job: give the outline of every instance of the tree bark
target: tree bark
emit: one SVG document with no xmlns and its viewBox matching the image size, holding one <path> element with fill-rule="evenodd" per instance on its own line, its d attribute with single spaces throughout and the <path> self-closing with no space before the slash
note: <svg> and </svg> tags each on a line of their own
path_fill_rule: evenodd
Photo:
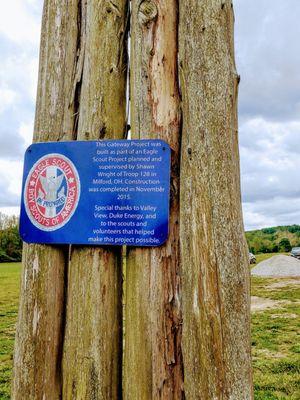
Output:
<svg viewBox="0 0 300 400">
<path fill-rule="evenodd" d="M 183 351 L 185 382 L 186 399 L 252 399 L 250 343 L 250 311 L 248 258 L 244 232 L 241 207 L 237 126 L 237 93 L 239 77 L 236 72 L 234 57 L 233 34 L 234 17 L 231 0 L 188 0 L 180 3 L 179 45 L 180 79 L 183 101 L 183 125 L 181 162 L 180 231 L 182 260 L 181 264 L 183 321 Z"/>
<path fill-rule="evenodd" d="M 121 282 L 120 251 L 113 251 L 109 248 L 74 248 L 68 269 L 68 249 L 54 246 L 24 245 L 21 298 L 15 348 L 14 377 L 12 399 L 58 399 L 62 398 L 83 399 L 116 399 L 120 392 L 121 384 L 120 362 L 121 356 Z M 52 1 L 46 0 L 44 6 L 34 141 L 83 140 L 109 138 L 122 138 L 126 123 L 125 111 L 126 47 L 125 41 L 126 1 L 104 3 L 96 1 L 72 0 L 68 2 L 60 0 Z M 63 340 L 64 344 L 63 374 L 61 370 Z M 65 311 L 66 303 L 68 307 L 66 322 Z"/>
<path fill-rule="evenodd" d="M 60 368 L 61 350 L 63 338 L 64 302 L 65 248 L 57 246 L 29 245 L 24 244 L 20 302 L 15 346 L 13 383 L 12 388 L 12 399 L 59 399 L 61 395 L 61 373 Z M 41 42 L 39 76 L 34 134 L 34 142 L 66 140 L 72 139 L 75 109 L 72 100 L 73 72 L 76 61 L 77 21 L 77 1 L 70 2 L 60 1 L 45 1 L 43 15 Z"/>
<path fill-rule="evenodd" d="M 230 0 L 188 0 L 180 2 L 179 58 L 183 116 L 180 203 L 179 198 L 179 164 L 181 124 L 177 69 L 177 40 L 178 6 L 176 0 L 144 0 L 132 2 L 131 81 L 130 85 L 132 138 L 148 139 L 157 138 L 166 140 L 172 148 L 170 231 L 168 242 L 159 248 L 128 248 L 126 286 L 124 385 L 123 396 L 121 390 L 122 341 L 121 326 L 121 251 L 107 247 L 75 247 L 68 251 L 64 247 L 24 245 L 21 298 L 15 348 L 12 399 L 118 399 L 123 397 L 127 400 L 176 399 L 252 399 L 250 343 L 249 274 L 247 250 L 244 236 L 241 209 L 237 128 L 237 99 L 238 79 L 234 61 L 232 4 Z M 117 139 L 124 137 L 125 126 L 126 46 L 125 39 L 127 8 L 126 0 L 104 2 L 95 0 L 45 0 L 44 9 L 34 141 Z"/>
<path fill-rule="evenodd" d="M 168 142 L 172 150 L 170 229 L 169 240 L 160 248 L 129 248 L 126 271 L 125 361 L 124 372 L 124 399 L 133 400 L 168 399 L 183 399 L 183 375 L 181 355 L 181 324 L 179 262 L 179 173 L 180 116 L 177 69 L 177 2 L 173 0 L 146 0 L 132 2 L 131 47 L 131 117 L 132 138 L 137 139 L 161 138 Z"/>
<path fill-rule="evenodd" d="M 121 399 L 122 331 L 122 278 L 121 247 L 74 247 L 71 252 L 69 266 L 67 300 L 67 315 L 63 367 L 63 398 L 72 400 L 79 399 Z M 77 140 L 120 139 L 124 138 L 126 121 L 126 37 L 126 27 L 127 7 L 126 0 L 118 0 L 111 2 L 92 0 L 82 4 L 81 40 L 80 49 L 83 54 L 83 73 L 77 89 L 78 94 L 79 114 Z"/>
</svg>

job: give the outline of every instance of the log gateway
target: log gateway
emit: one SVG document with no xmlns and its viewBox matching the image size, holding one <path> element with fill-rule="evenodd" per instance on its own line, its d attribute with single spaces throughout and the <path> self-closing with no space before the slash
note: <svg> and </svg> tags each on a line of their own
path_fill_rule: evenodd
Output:
<svg viewBox="0 0 300 400">
<path fill-rule="evenodd" d="M 34 142 L 74 140 L 125 139 L 131 124 L 131 139 L 164 139 L 172 150 L 170 222 L 170 235 L 165 245 L 157 248 L 127 248 L 126 269 L 122 277 L 122 261 L 125 257 L 118 248 L 94 246 L 65 248 L 32 244 L 24 246 L 21 295 L 15 347 L 12 399 L 126 399 L 130 400 L 171 399 L 227 399 L 244 400 L 253 398 L 251 374 L 249 276 L 241 210 L 237 126 L 237 95 L 239 78 L 235 69 L 233 39 L 233 9 L 231 0 L 190 0 L 184 1 L 168 0 L 116 1 L 112 2 L 45 0 L 42 27 L 38 91 L 34 135 Z M 127 39 L 130 30 L 130 69 L 127 54 Z M 127 117 L 130 97 L 130 121 Z"/>
</svg>

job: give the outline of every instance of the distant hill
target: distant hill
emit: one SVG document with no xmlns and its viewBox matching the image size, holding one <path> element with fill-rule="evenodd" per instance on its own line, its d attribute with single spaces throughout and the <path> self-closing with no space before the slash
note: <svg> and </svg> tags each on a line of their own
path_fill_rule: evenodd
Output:
<svg viewBox="0 0 300 400">
<path fill-rule="evenodd" d="M 249 249 L 249 251 L 255 254 L 260 253 L 282 252 L 286 252 L 290 251 L 292 247 L 300 246 L 300 225 L 293 225 L 289 226 L 281 226 L 266 228 L 260 230 L 246 231 L 246 237 Z"/>
</svg>

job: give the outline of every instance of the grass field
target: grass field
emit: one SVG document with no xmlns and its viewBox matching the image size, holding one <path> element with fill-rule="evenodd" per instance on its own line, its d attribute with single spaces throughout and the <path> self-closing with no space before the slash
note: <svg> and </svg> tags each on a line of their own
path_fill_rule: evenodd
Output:
<svg viewBox="0 0 300 400">
<path fill-rule="evenodd" d="M 290 279 L 271 279 L 252 277 L 252 295 L 261 300 L 262 308 L 256 312 L 252 312 L 252 347 L 254 374 L 254 379 L 255 399 L 268 400 L 286 399 L 295 400 L 300 399 L 300 296 L 300 280 Z"/>
<path fill-rule="evenodd" d="M 0 264 L 0 399 L 3 400 L 10 399 L 10 384 L 12 369 L 12 358 L 14 342 L 15 326 L 17 316 L 19 296 L 19 288 L 21 264 L 19 263 L 14 263 L 6 264 Z"/>
<path fill-rule="evenodd" d="M 300 312 L 300 281 L 288 279 L 265 279 L 254 277 L 252 281 L 252 294 L 261 304 L 261 308 L 252 314 L 252 339 L 254 379 L 255 400 L 281 400 L 285 399 L 294 400 L 300 399 L 300 328 L 299 324 Z M 10 400 L 10 384 L 12 365 L 12 359 L 15 323 L 16 323 L 19 288 L 20 264 L 0 264 L 0 400 Z M 259 256 L 257 260 L 265 259 L 273 254 Z"/>
</svg>

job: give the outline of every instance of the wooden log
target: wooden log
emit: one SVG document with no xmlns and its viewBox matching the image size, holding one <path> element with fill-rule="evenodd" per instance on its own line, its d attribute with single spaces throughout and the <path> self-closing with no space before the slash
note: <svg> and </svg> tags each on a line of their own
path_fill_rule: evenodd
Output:
<svg viewBox="0 0 300 400">
<path fill-rule="evenodd" d="M 122 331 L 122 279 L 121 249 L 117 247 L 76 247 L 72 249 L 69 265 L 67 299 L 67 315 L 63 365 L 63 399 L 121 399 Z M 82 4 L 81 48 L 84 54 L 82 80 L 78 89 L 79 116 L 77 134 L 77 140 L 120 139 L 124 137 L 126 122 L 126 32 L 127 4 L 126 0 L 119 0 L 107 2 L 92 0 Z"/>
<path fill-rule="evenodd" d="M 250 343 L 250 309 L 248 256 L 244 232 L 241 206 L 237 124 L 237 97 L 239 77 L 236 71 L 234 56 L 233 36 L 234 18 L 231 0 L 188 0 L 180 2 L 179 47 L 180 79 L 183 102 L 183 125 L 181 163 L 180 227 L 183 322 L 183 351 L 186 399 L 224 399 L 241 400 L 252 399 Z"/>
<path fill-rule="evenodd" d="M 60 363 L 62 351 L 64 314 L 64 281 L 66 260 L 64 248 L 60 247 L 36 245 L 24 245 L 20 302 L 16 336 L 14 359 L 14 368 L 12 388 L 12 399 L 61 399 L 61 372 Z M 71 139 L 73 130 L 75 107 L 71 97 L 74 78 L 73 73 L 77 59 L 76 53 L 77 31 L 77 1 L 66 2 L 62 0 L 54 2 L 49 0 L 44 3 L 41 41 L 39 74 L 34 134 L 34 142 L 66 140 Z"/>
<path fill-rule="evenodd" d="M 160 248 L 128 248 L 126 271 L 125 359 L 124 374 L 124 399 L 131 400 L 172 399 L 183 399 L 183 373 L 181 359 L 181 322 L 180 299 L 179 256 L 179 148 L 180 115 L 177 70 L 177 2 L 173 0 L 143 1 L 132 1 L 131 46 L 131 80 L 130 84 L 131 102 L 131 117 L 132 138 L 139 139 L 161 138 L 168 142 L 172 150 L 170 232 L 168 241 Z"/>
</svg>

